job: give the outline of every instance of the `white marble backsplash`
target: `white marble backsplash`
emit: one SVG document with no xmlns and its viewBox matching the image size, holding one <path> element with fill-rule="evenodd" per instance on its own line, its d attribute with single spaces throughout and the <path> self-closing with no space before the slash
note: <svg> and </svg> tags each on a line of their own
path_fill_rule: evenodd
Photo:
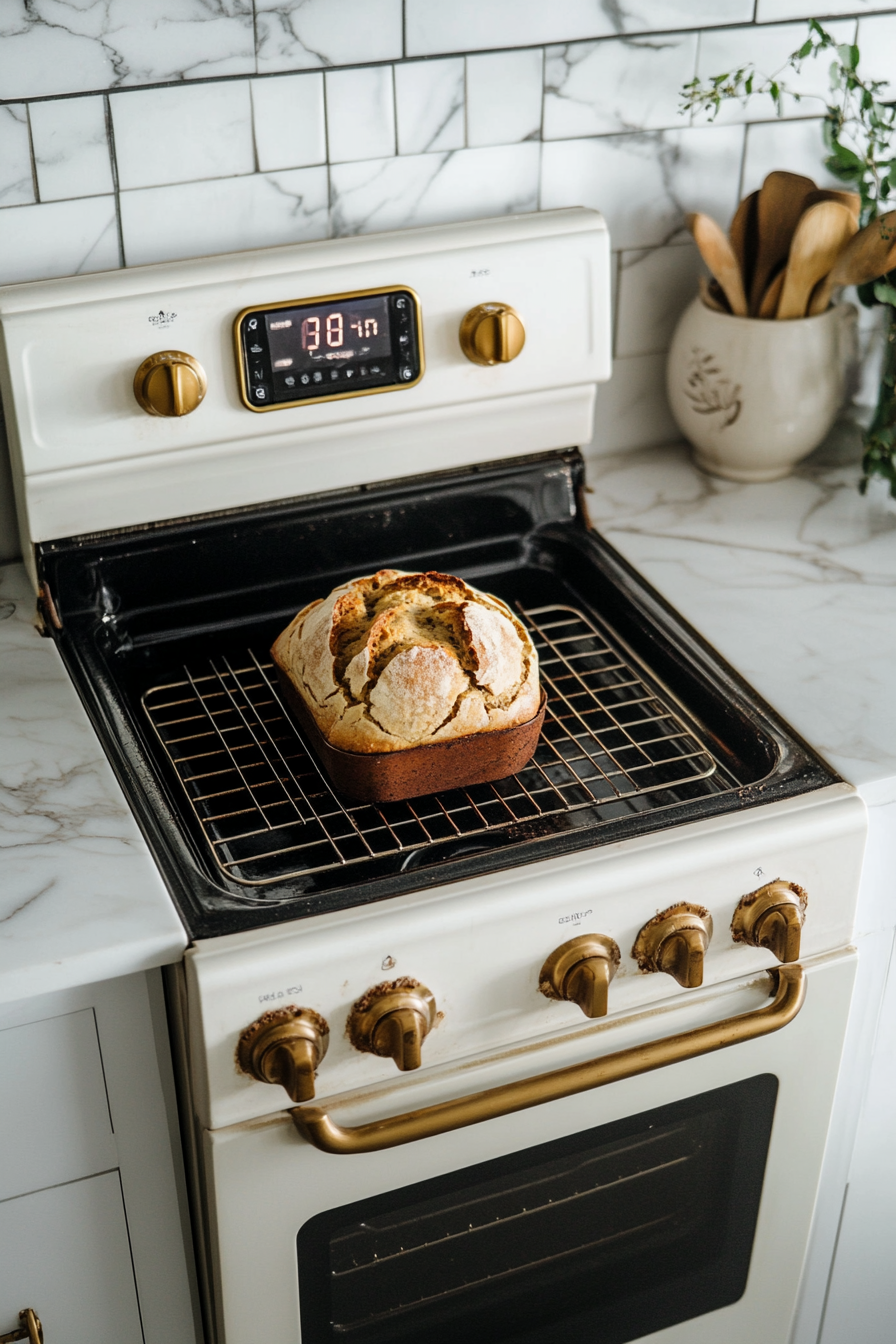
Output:
<svg viewBox="0 0 896 1344">
<path fill-rule="evenodd" d="M 704 210 L 726 224 L 741 194 L 755 188 L 770 169 L 784 166 L 825 182 L 819 99 L 827 83 L 827 60 L 806 63 L 801 81 L 813 96 L 785 103 L 785 121 L 776 121 L 768 98 L 725 107 L 714 124 L 680 115 L 681 84 L 753 60 L 772 73 L 804 39 L 805 17 L 819 8 L 799 0 L 439 0 L 4 0 L 0 5 L 0 285 L 267 245 L 580 204 L 600 209 L 608 219 L 614 251 L 614 383 L 603 391 L 593 452 L 656 443 L 673 431 L 663 389 L 662 354 L 701 269 L 683 225 L 687 211 Z M 896 0 L 827 0 L 822 8 L 838 41 L 858 40 L 868 72 L 885 80 L 896 67 Z M 0 527 L 0 560 L 16 551 Z"/>
</svg>

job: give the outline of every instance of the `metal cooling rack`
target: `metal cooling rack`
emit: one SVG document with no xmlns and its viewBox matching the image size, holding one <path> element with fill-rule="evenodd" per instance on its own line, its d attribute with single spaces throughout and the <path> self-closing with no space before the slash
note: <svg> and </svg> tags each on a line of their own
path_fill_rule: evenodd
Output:
<svg viewBox="0 0 896 1344">
<path fill-rule="evenodd" d="M 592 808 L 600 821 L 738 787 L 738 781 L 716 759 L 658 687 L 650 685 L 617 635 L 601 620 L 569 606 L 555 605 L 520 610 L 539 653 L 541 678 L 548 697 L 543 731 L 534 758 L 522 772 L 495 783 L 380 806 L 343 801 L 331 787 L 281 698 L 273 666 L 249 650 L 234 662 L 222 655 L 199 669 L 184 668 L 184 679 L 153 687 L 142 695 L 143 706 L 183 786 L 218 867 L 231 879 L 247 886 L 261 886 L 423 849 L 442 842 L 530 824 L 538 819 Z"/>
</svg>

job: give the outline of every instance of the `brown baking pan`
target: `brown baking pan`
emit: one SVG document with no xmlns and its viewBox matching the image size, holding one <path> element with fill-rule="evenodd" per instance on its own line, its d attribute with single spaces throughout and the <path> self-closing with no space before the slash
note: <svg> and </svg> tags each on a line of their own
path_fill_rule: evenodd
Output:
<svg viewBox="0 0 896 1344">
<path fill-rule="evenodd" d="M 545 715 L 546 695 L 542 692 L 538 713 L 530 721 L 507 728 L 467 735 L 392 752 L 356 753 L 333 747 L 325 739 L 288 675 L 274 662 L 285 701 L 301 726 L 304 736 L 335 788 L 349 798 L 372 803 L 392 802 L 503 779 L 523 769 L 535 752 Z"/>
</svg>

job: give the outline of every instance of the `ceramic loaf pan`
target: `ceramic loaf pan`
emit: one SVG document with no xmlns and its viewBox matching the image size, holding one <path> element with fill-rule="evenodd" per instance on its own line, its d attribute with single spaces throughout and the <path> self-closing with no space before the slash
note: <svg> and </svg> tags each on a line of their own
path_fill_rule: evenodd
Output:
<svg viewBox="0 0 896 1344">
<path fill-rule="evenodd" d="M 391 752 L 355 753 L 332 747 L 325 739 L 292 682 L 274 658 L 283 699 L 299 723 L 304 736 L 334 787 L 352 800 L 374 803 L 392 802 L 503 779 L 523 769 L 535 752 L 544 719 L 547 695 L 542 691 L 538 713 L 529 721 L 507 728 L 481 732 Z"/>
</svg>

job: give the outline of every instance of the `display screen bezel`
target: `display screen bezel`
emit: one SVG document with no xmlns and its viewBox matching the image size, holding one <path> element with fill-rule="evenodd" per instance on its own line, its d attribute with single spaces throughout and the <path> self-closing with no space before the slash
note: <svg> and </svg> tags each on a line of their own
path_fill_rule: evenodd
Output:
<svg viewBox="0 0 896 1344">
<path fill-rule="evenodd" d="M 234 319 L 233 329 L 240 398 L 246 408 L 256 413 L 261 413 L 407 389 L 417 386 L 425 373 L 425 362 L 422 327 L 422 312 L 419 296 L 411 286 L 400 284 L 314 296 L 249 306 L 241 310 Z M 379 296 L 406 295 L 411 299 L 413 347 L 417 369 L 416 376 L 406 381 L 393 380 L 387 383 L 369 387 L 354 387 L 350 390 L 341 389 L 312 396 L 299 397 L 293 400 L 272 401 L 266 405 L 255 404 L 251 401 L 246 352 L 243 347 L 242 324 L 247 317 L 257 314 L 263 317 L 285 309 L 313 308 L 331 303 L 339 303 Z M 394 331 L 392 337 L 393 359 L 395 347 Z"/>
</svg>

